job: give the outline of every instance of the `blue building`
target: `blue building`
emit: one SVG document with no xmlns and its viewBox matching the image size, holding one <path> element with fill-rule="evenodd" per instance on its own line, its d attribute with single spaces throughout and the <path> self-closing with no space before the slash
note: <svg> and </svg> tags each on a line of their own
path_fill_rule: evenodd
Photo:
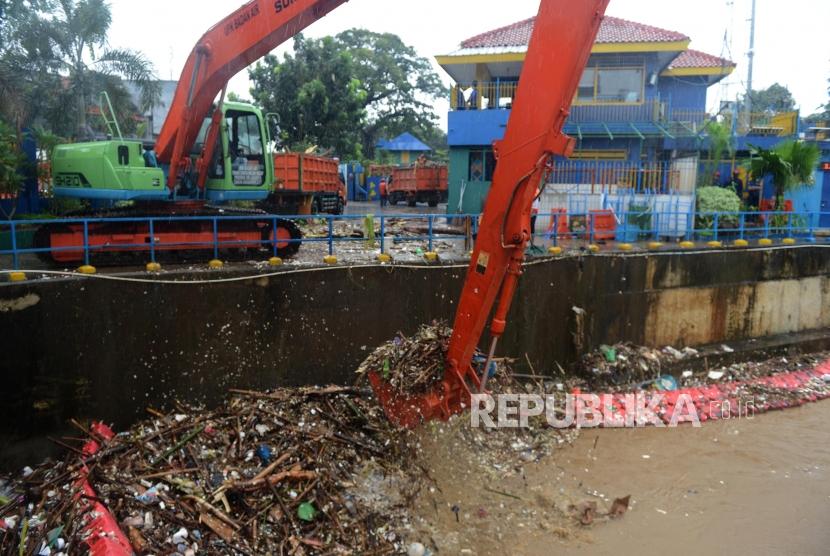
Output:
<svg viewBox="0 0 830 556">
<path fill-rule="evenodd" d="M 566 132 L 578 140 L 573 159 L 560 167 L 554 183 L 628 184 L 639 189 L 693 191 L 699 165 L 697 155 L 705 138 L 707 90 L 735 70 L 734 62 L 688 48 L 692 39 L 684 34 L 608 16 L 604 21 L 576 94 Z M 437 57 L 438 62 L 456 83 L 452 88 L 448 130 L 450 153 L 450 212 L 478 212 L 489 189 L 495 163 L 491 144 L 503 136 L 535 19 L 531 18 L 464 40 L 457 51 Z"/>
</svg>

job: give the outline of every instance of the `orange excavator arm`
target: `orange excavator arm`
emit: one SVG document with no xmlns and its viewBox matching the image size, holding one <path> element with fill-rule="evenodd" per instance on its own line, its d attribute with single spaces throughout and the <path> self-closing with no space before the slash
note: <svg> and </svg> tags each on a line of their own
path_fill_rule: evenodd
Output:
<svg viewBox="0 0 830 556">
<path fill-rule="evenodd" d="M 540 6 L 504 138 L 494 145 L 497 162 L 493 179 L 482 217 L 476 244 L 458 307 L 448 352 L 445 378 L 435 391 L 421 397 L 405 398 L 395 395 L 382 378 L 375 373 L 368 375 L 373 387 L 390 420 L 404 426 L 414 426 L 423 420 L 444 419 L 470 406 L 472 390 L 482 390 L 486 384 L 486 373 L 506 324 L 506 319 L 523 265 L 526 247 L 530 239 L 530 214 L 533 201 L 554 155 L 567 156 L 572 152 L 574 141 L 562 132 L 582 74 L 586 65 L 609 0 L 541 0 Z M 483 377 L 479 378 L 470 364 L 494 305 L 495 309 L 490 330 L 491 343 Z"/>
<path fill-rule="evenodd" d="M 205 119 L 209 115 L 213 103 L 232 77 L 348 0 L 253 0 L 245 4 L 205 33 L 191 53 L 182 72 L 170 109 L 156 144 L 156 151 L 159 161 L 170 165 L 168 187 L 173 191 L 180 172 L 190 165 L 190 154 Z M 214 113 L 214 120 L 199 161 L 202 165 L 211 158 L 218 127 L 218 118 Z M 203 186 L 205 172 L 201 171 L 200 180 Z"/>
</svg>

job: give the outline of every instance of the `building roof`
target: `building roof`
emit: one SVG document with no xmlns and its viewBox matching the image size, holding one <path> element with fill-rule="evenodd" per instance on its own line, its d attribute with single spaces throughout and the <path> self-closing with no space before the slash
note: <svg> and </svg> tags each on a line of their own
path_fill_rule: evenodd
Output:
<svg viewBox="0 0 830 556">
<path fill-rule="evenodd" d="M 649 43 L 690 41 L 689 37 L 681 33 L 610 16 L 606 16 L 603 21 L 595 44 Z M 467 39 L 461 43 L 461 48 L 526 47 L 529 43 L 536 17 L 532 17 Z"/>
<path fill-rule="evenodd" d="M 379 141 L 376 147 L 382 150 L 391 151 L 420 151 L 425 152 L 433 150 L 411 134 L 407 132 L 389 141 L 383 140 Z"/>
<path fill-rule="evenodd" d="M 683 52 L 670 63 L 669 69 L 692 68 L 732 68 L 737 67 L 735 63 L 729 60 L 705 53 L 697 50 L 690 49 Z"/>
</svg>

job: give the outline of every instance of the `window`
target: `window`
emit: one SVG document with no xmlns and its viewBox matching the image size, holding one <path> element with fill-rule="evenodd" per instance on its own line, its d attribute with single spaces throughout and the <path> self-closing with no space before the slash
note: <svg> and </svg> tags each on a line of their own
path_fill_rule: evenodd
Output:
<svg viewBox="0 0 830 556">
<path fill-rule="evenodd" d="M 586 68 L 580 81 L 576 99 L 578 103 L 589 104 L 640 103 L 643 101 L 644 73 L 644 68 L 599 68 Z"/>
<path fill-rule="evenodd" d="M 492 149 L 486 150 L 474 150 L 469 152 L 469 166 L 468 181 L 473 182 L 492 182 L 496 162 Z"/>
<path fill-rule="evenodd" d="M 228 134 L 229 150 L 228 154 L 231 160 L 233 184 L 237 186 L 259 186 L 265 183 L 265 164 L 263 140 L 260 120 L 255 113 L 228 110 L 226 114 L 226 121 Z"/>
<path fill-rule="evenodd" d="M 123 145 L 119 145 L 117 151 L 118 149 L 118 156 L 119 164 L 123 166 L 129 166 L 129 150 L 128 146 Z"/>
<path fill-rule="evenodd" d="M 585 101 L 590 102 L 594 101 L 595 95 L 596 68 L 587 68 L 583 74 L 579 84 L 578 95 L 577 99 L 580 101 Z"/>
</svg>

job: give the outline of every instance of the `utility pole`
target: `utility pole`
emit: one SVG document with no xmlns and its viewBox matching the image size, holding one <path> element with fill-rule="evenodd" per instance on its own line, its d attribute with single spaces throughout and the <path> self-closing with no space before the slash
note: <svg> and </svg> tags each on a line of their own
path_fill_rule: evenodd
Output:
<svg viewBox="0 0 830 556">
<path fill-rule="evenodd" d="M 751 96 L 753 89 L 753 69 L 755 53 L 755 38 L 756 16 L 756 0 L 752 0 L 752 4 L 750 26 L 750 44 L 748 54 L 748 63 L 747 92 L 744 100 L 745 106 L 745 117 L 748 130 L 751 126 L 752 99 Z"/>
</svg>

